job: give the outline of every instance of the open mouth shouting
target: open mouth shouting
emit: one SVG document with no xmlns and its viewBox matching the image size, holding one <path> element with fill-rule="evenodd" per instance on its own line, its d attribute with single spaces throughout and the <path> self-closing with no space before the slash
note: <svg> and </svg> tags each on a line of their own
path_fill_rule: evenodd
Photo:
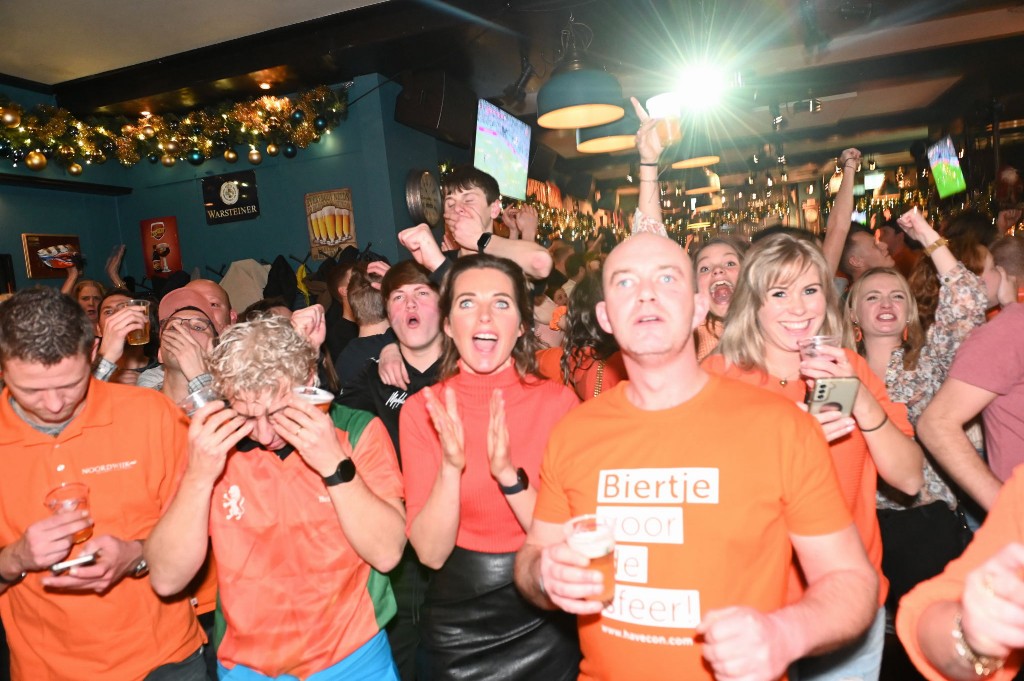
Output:
<svg viewBox="0 0 1024 681">
<path fill-rule="evenodd" d="M 734 283 L 723 279 L 714 281 L 709 285 L 708 292 L 712 303 L 721 306 L 728 306 L 731 300 L 734 290 Z"/>
</svg>

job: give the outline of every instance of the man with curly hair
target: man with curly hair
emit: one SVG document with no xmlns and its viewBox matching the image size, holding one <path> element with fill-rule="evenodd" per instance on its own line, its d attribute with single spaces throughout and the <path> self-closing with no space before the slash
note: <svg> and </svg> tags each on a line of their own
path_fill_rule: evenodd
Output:
<svg viewBox="0 0 1024 681">
<path fill-rule="evenodd" d="M 268 316 L 229 327 L 209 359 L 215 387 L 224 398 L 195 412 L 189 435 L 188 460 L 176 496 L 151 536 L 147 552 L 153 588 L 164 597 L 180 592 L 201 566 L 209 537 L 217 560 L 220 601 L 228 628 L 218 650 L 220 673 L 234 679 L 297 678 L 386 680 L 398 678 L 385 634 L 380 630 L 395 613 L 394 599 L 384 574 L 398 563 L 406 541 L 401 479 L 388 434 L 378 418 L 335 405 L 330 416 L 296 394 L 295 389 L 314 382 L 317 352 L 285 318 Z"/>
</svg>

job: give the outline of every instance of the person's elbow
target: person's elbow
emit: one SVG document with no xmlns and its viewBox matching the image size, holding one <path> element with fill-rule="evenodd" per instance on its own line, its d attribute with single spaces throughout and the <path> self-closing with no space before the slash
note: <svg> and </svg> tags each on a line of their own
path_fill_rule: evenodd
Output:
<svg viewBox="0 0 1024 681">
<path fill-rule="evenodd" d="M 539 280 L 545 279 L 550 275 L 553 265 L 553 261 L 549 253 L 545 250 L 538 246 L 538 250 L 530 253 L 525 264 L 524 269 L 531 278 Z"/>
<path fill-rule="evenodd" d="M 385 574 L 390 572 L 398 566 L 402 558 L 406 544 L 406 539 L 403 532 L 398 540 L 390 541 L 371 566 L 377 571 Z"/>
<path fill-rule="evenodd" d="M 172 574 L 151 565 L 149 577 L 151 586 L 156 594 L 163 598 L 173 597 L 183 591 L 189 583 L 189 579 L 181 579 Z"/>
</svg>

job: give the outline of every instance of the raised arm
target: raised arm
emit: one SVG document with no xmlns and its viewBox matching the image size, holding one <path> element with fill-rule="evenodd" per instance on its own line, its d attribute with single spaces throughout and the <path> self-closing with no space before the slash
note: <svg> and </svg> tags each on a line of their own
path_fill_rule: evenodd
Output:
<svg viewBox="0 0 1024 681">
<path fill-rule="evenodd" d="M 839 268 L 847 237 L 849 233 L 854 202 L 853 197 L 853 189 L 856 170 L 860 163 L 861 155 L 860 151 L 854 148 L 843 150 L 838 163 L 843 172 L 841 184 L 829 215 L 826 227 L 826 234 L 822 245 L 822 249 L 831 272 L 835 273 Z"/>
<path fill-rule="evenodd" d="M 632 105 L 641 123 L 636 136 L 636 147 L 640 155 L 638 209 L 647 217 L 661 224 L 663 219 L 658 179 L 659 175 L 659 160 L 663 150 L 663 146 L 656 130 L 657 121 L 649 116 L 636 98 L 631 98 Z"/>
<path fill-rule="evenodd" d="M 228 452 L 252 430 L 252 425 L 219 400 L 203 407 L 193 415 L 189 431 L 188 458 L 186 469 L 173 499 L 143 546 L 143 554 L 150 568 L 150 581 L 157 594 L 166 597 L 179 593 L 186 587 L 205 561 L 208 549 L 210 504 L 214 485 L 224 469 Z"/>
</svg>

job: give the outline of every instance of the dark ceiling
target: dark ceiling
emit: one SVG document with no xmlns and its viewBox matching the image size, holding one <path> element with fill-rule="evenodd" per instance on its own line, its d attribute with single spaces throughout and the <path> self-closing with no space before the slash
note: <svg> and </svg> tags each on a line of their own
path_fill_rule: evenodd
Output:
<svg viewBox="0 0 1024 681">
<path fill-rule="evenodd" d="M 743 79 L 710 123 L 721 148 L 723 187 L 746 178 L 751 153 L 767 144 L 784 143 L 790 174 L 815 176 L 843 147 L 855 144 L 884 162 L 907 163 L 910 144 L 942 129 L 981 131 L 996 115 L 1002 120 L 1024 118 L 1024 7 L 1020 2 L 945 0 L 795 0 L 672 2 L 629 0 L 456 0 L 450 2 L 394 0 L 351 10 L 47 86 L 21 80 L 18 73 L 0 75 L 0 81 L 49 91 L 74 114 L 181 111 L 224 100 L 259 95 L 258 82 L 272 82 L 274 94 L 287 94 L 316 84 L 341 82 L 374 71 L 400 82 L 421 71 L 441 70 L 534 125 L 536 92 L 550 76 L 561 46 L 560 33 L 571 15 L 594 32 L 589 54 L 619 78 L 625 94 L 645 98 L 669 89 L 682 63 L 699 55 L 713 60 Z M 535 138 L 560 154 L 554 169 L 564 175 L 588 173 L 607 183 L 621 183 L 629 168 L 630 154 L 586 156 L 576 152 L 572 131 L 549 131 L 535 127 Z M 822 100 L 821 113 L 798 112 L 795 103 L 812 97 Z M 778 104 L 786 121 L 781 130 L 773 130 L 769 108 Z M 519 92 L 512 92 L 527 61 L 534 71 Z"/>
</svg>

